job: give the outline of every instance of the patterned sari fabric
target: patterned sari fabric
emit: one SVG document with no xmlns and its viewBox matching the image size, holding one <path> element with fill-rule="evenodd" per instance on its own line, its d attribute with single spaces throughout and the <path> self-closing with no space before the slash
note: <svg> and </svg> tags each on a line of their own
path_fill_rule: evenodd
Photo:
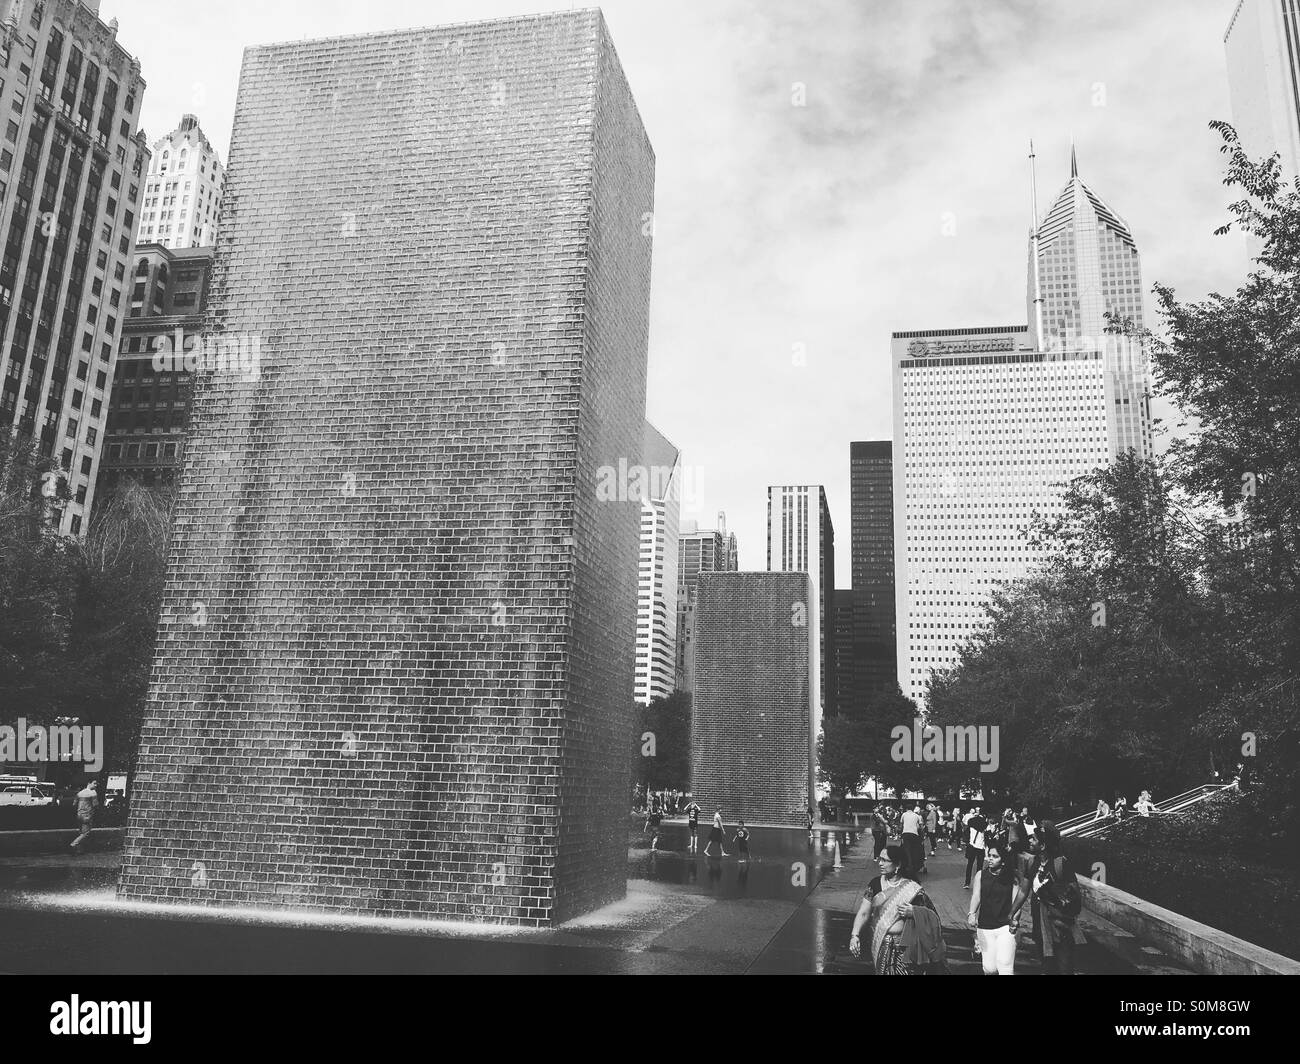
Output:
<svg viewBox="0 0 1300 1064">
<path fill-rule="evenodd" d="M 914 880 L 904 878 L 894 885 L 885 886 L 882 882 L 882 890 L 872 898 L 871 909 L 866 936 L 870 942 L 876 974 L 914 974 L 906 962 L 896 937 L 888 934 L 890 928 L 899 918 L 899 909 L 910 902 L 922 889 Z"/>
</svg>

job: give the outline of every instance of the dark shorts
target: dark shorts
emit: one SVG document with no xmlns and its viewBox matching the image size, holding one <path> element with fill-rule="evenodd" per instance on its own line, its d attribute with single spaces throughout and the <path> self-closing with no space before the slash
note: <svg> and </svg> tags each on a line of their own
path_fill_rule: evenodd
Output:
<svg viewBox="0 0 1300 1064">
<path fill-rule="evenodd" d="M 698 829 L 698 824 L 689 824 L 689 831 L 691 836 L 694 837 L 697 835 Z"/>
</svg>

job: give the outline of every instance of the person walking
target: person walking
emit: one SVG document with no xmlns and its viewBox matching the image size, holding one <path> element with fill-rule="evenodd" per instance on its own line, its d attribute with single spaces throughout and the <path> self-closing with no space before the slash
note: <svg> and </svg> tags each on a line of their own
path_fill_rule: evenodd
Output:
<svg viewBox="0 0 1300 1064">
<path fill-rule="evenodd" d="M 985 857 L 985 834 L 987 823 L 978 806 L 974 806 L 966 817 L 964 826 L 967 834 L 966 853 L 967 858 L 964 889 L 970 889 L 973 873 L 982 869 Z"/>
<path fill-rule="evenodd" d="M 930 856 L 934 857 L 940 820 L 939 814 L 934 804 L 929 803 L 925 817 L 925 825 L 928 838 Z"/>
<path fill-rule="evenodd" d="M 908 856 L 908 863 L 911 870 L 922 871 L 925 863 L 923 848 L 921 842 L 921 832 L 923 828 L 923 821 L 920 806 L 918 802 L 914 807 L 903 813 L 902 820 L 902 845 Z"/>
<path fill-rule="evenodd" d="M 1038 945 L 1044 974 L 1073 974 L 1076 926 L 1076 919 L 1082 907 L 1082 899 L 1075 873 L 1062 849 L 1060 833 L 1054 822 L 1044 820 L 1039 829 L 1040 852 L 1031 871 L 1029 888 L 1032 892 L 1033 936 Z"/>
<path fill-rule="evenodd" d="M 963 842 L 963 828 L 961 812 L 959 806 L 954 806 L 951 814 L 949 844 L 949 850 L 956 848 L 960 850 Z"/>
<path fill-rule="evenodd" d="M 650 849 L 653 851 L 657 850 L 657 846 L 660 839 L 663 815 L 656 806 L 648 813 L 646 823 L 642 830 L 651 830 L 651 842 Z"/>
<path fill-rule="evenodd" d="M 724 847 L 724 832 L 721 811 L 715 813 L 709 837 L 704 850 L 704 856 L 710 856 L 710 847 L 716 841 L 719 846 L 721 857 L 728 857 Z"/>
<path fill-rule="evenodd" d="M 701 810 L 698 804 L 693 800 L 686 806 L 684 811 L 688 818 L 688 829 L 689 833 L 688 846 L 688 853 L 698 853 L 698 829 L 699 817 Z"/>
<path fill-rule="evenodd" d="M 976 946 L 982 957 L 982 967 L 984 975 L 1013 975 L 1021 909 L 1028 895 L 1024 878 L 1016 867 L 1014 852 L 1007 843 L 993 842 L 986 846 L 986 862 L 974 882 L 967 920 L 976 937 Z"/>
<path fill-rule="evenodd" d="M 100 802 L 97 789 L 97 781 L 92 779 L 83 790 L 76 793 L 76 813 L 81 830 L 71 843 L 71 849 L 75 852 L 80 852 L 78 848 L 91 835 L 96 808 Z"/>
<path fill-rule="evenodd" d="M 888 822 L 879 803 L 872 811 L 871 830 L 873 841 L 873 860 L 878 860 L 888 841 Z"/>
<path fill-rule="evenodd" d="M 901 941 L 908 924 L 918 919 L 917 910 L 924 909 L 934 916 L 927 924 L 937 925 L 937 911 L 917 881 L 904 847 L 890 844 L 879 857 L 880 875 L 872 879 L 864 892 L 852 929 L 849 945 L 850 953 L 856 958 L 862 955 L 862 939 L 866 939 L 869 958 L 876 974 L 924 974 L 924 970 L 908 960 L 908 951 Z"/>
</svg>

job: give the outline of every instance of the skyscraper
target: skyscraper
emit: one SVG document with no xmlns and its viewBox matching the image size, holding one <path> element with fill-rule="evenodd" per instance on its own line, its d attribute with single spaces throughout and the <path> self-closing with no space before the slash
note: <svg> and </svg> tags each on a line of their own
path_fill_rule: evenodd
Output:
<svg viewBox="0 0 1300 1064">
<path fill-rule="evenodd" d="M 57 459 L 67 479 L 70 499 L 57 520 L 60 531 L 79 534 L 91 509 L 135 230 L 142 177 L 150 154 L 137 125 L 144 85 L 139 64 L 117 41 L 117 22 L 98 19 L 99 4 L 64 0 L 0 0 L 0 122 L 4 127 L 0 153 L 0 430 L 33 441 L 40 455 Z"/>
<path fill-rule="evenodd" d="M 1147 363 L 1141 345 L 1106 331 L 1105 311 L 1142 323 L 1140 260 L 1130 229 L 1081 179 L 1072 152 L 1070 179 L 1031 236 L 1028 281 L 1030 325 L 894 332 L 894 444 L 895 552 L 899 681 L 905 695 L 922 701 L 930 672 L 955 665 L 959 649 L 985 622 L 984 605 L 997 585 L 1027 576 L 1039 558 L 1021 534 L 1036 513 L 1057 517 L 1068 482 L 1130 449 L 1145 457 L 1151 453 Z"/>
<path fill-rule="evenodd" d="M 834 532 L 823 486 L 818 485 L 785 485 L 768 487 L 768 515 L 767 569 L 771 572 L 805 572 L 809 574 L 812 600 L 809 604 L 808 614 L 814 648 L 813 675 L 815 733 L 826 710 L 828 694 L 835 691 L 834 663 L 827 647 L 833 611 L 834 573 Z"/>
<path fill-rule="evenodd" d="M 215 245 L 221 200 L 225 185 L 225 172 L 218 155 L 192 114 L 185 114 L 176 129 L 155 143 L 142 206 L 139 239 L 173 249 Z"/>
<path fill-rule="evenodd" d="M 848 698 L 837 710 L 842 713 L 858 712 L 875 694 L 894 690 L 898 680 L 897 663 L 894 545 L 893 442 L 887 441 L 852 441 L 850 448 L 851 522 L 850 534 L 852 593 L 848 599 L 854 616 L 851 660 L 853 673 L 847 684 L 842 677 L 837 686 Z"/>
<path fill-rule="evenodd" d="M 1300 172 L 1300 3 L 1295 0 L 1238 0 L 1224 36 L 1233 122 L 1245 151 L 1253 158 L 1279 153 L 1283 178 L 1294 184 Z"/>
<path fill-rule="evenodd" d="M 671 694 L 675 687 L 677 646 L 678 552 L 681 466 L 680 452 L 647 421 L 645 427 L 643 463 L 647 473 L 647 496 L 642 499 L 637 618 L 635 696 L 642 703 Z"/>
<path fill-rule="evenodd" d="M 1037 350 L 1053 353 L 1092 351 L 1102 354 L 1109 452 L 1113 455 L 1133 449 L 1146 458 L 1152 453 L 1149 374 L 1143 345 L 1108 330 L 1113 321 L 1131 321 L 1139 330 L 1144 323 L 1140 256 L 1128 225 L 1079 178 L 1076 154 L 1072 149 L 1070 178 L 1030 237 L 1027 297 L 1030 342 Z"/>
<path fill-rule="evenodd" d="M 206 320 L 220 337 L 261 337 L 262 371 L 255 379 L 214 369 L 197 380 L 119 892 L 124 897 L 206 905 L 314 909 L 536 925 L 553 924 L 626 895 L 628 740 L 631 726 L 640 499 L 602 492 L 610 471 L 642 462 L 652 248 L 641 221 L 653 208 L 654 156 L 602 15 L 596 9 L 245 49 L 232 142 L 230 179 Z M 362 194 L 356 233 L 339 221 Z"/>
<path fill-rule="evenodd" d="M 984 605 L 997 585 L 1028 575 L 1038 558 L 1022 534 L 1034 514 L 1061 515 L 1061 499 L 1069 482 L 1127 450 L 1152 453 L 1145 354 L 1140 344 L 1105 332 L 1108 309 L 1141 325 L 1141 264 L 1130 228 L 1079 178 L 1078 165 L 1071 151 L 1070 180 L 1031 234 L 1028 285 L 1030 324 L 894 333 L 894 497 L 902 502 L 894 515 L 894 563 L 897 583 L 898 677 L 905 695 L 922 700 L 931 671 L 953 667 L 962 644 L 984 624 Z"/>
<path fill-rule="evenodd" d="M 143 244 L 135 247 L 129 314 L 123 324 L 96 488 L 96 505 L 100 507 L 123 477 L 131 477 L 145 484 L 171 483 L 182 467 L 196 359 L 207 296 L 214 249 L 207 247 L 169 250 L 157 244 Z"/>
<path fill-rule="evenodd" d="M 677 615 L 677 689 L 693 691 L 696 636 L 695 614 L 699 573 L 717 571 L 736 571 L 738 567 L 738 548 L 735 534 L 727 531 L 725 512 L 719 512 L 717 529 L 699 530 L 694 519 L 683 522 L 679 535 Z"/>
</svg>

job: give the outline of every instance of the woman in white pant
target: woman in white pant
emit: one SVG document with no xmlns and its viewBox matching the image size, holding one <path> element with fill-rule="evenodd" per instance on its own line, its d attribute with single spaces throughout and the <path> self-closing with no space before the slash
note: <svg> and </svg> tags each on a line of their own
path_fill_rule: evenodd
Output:
<svg viewBox="0 0 1300 1064">
<path fill-rule="evenodd" d="M 1024 881 L 1004 843 L 999 840 L 988 842 L 984 867 L 974 880 L 968 919 L 976 937 L 976 945 L 982 956 L 983 973 L 987 975 L 1013 975 L 1020 910 L 1029 894 Z"/>
</svg>

